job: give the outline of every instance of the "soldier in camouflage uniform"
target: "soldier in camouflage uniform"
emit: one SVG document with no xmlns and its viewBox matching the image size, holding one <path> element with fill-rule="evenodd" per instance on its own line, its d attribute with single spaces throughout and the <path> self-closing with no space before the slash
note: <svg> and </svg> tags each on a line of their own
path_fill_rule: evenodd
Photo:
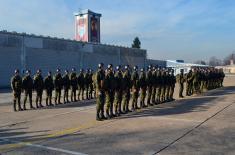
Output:
<svg viewBox="0 0 235 155">
<path fill-rule="evenodd" d="M 155 67 L 153 67 L 152 70 L 152 89 L 151 102 L 152 104 L 156 104 L 156 98 L 157 84 L 157 71 Z"/>
<path fill-rule="evenodd" d="M 153 105 L 151 103 L 152 94 L 153 82 L 152 70 L 152 66 L 149 66 L 148 69 L 146 76 L 147 86 L 147 105 L 149 106 Z"/>
<path fill-rule="evenodd" d="M 184 85 L 185 79 L 184 75 L 184 71 L 185 70 L 181 69 L 180 74 L 178 74 L 176 78 L 178 83 L 179 83 L 179 98 L 183 98 L 184 96 L 183 95 Z"/>
<path fill-rule="evenodd" d="M 105 89 L 106 101 L 106 114 L 108 119 L 112 118 L 113 116 L 114 118 L 113 109 L 114 94 L 115 92 L 115 80 L 113 71 L 113 67 L 111 63 L 109 66 L 108 64 L 108 67 L 105 79 L 105 87 L 106 91 Z"/>
<path fill-rule="evenodd" d="M 171 83 L 170 79 L 171 81 L 169 72 L 167 69 L 166 74 L 166 81 L 165 85 L 166 89 L 165 97 L 165 101 L 168 102 L 170 101 L 170 83 Z"/>
<path fill-rule="evenodd" d="M 98 70 L 96 74 L 94 75 L 97 76 L 93 79 L 95 79 L 96 91 L 97 95 L 96 93 L 97 100 L 96 101 L 97 107 L 96 120 L 101 121 L 99 120 L 105 119 L 104 114 L 104 109 L 105 97 L 104 82 L 105 78 L 105 74 L 103 68 L 103 63 L 100 63 L 98 66 Z"/>
<path fill-rule="evenodd" d="M 76 102 L 77 100 L 76 95 L 76 91 L 78 87 L 78 83 L 76 82 L 78 82 L 77 77 L 75 70 L 75 68 L 72 68 L 72 73 L 71 71 L 70 77 L 71 91 L 71 102 Z"/>
<path fill-rule="evenodd" d="M 189 70 L 189 71 L 186 76 L 186 96 L 191 96 L 193 92 L 193 88 L 192 90 L 193 86 L 193 83 L 192 70 Z"/>
<path fill-rule="evenodd" d="M 161 89 L 161 70 L 159 67 L 157 70 L 157 76 L 156 80 L 157 88 L 156 99 L 156 103 L 159 104 L 160 103 Z"/>
<path fill-rule="evenodd" d="M 132 97 L 132 111 L 134 111 L 140 108 L 138 107 L 137 102 L 138 104 L 139 89 L 139 80 L 138 67 L 136 66 L 134 66 L 133 70 L 134 70 L 131 77 L 132 87 L 132 94 L 133 92 Z"/>
<path fill-rule="evenodd" d="M 61 92 L 63 85 L 63 80 L 62 76 L 60 72 L 60 69 L 57 69 L 56 73 L 57 72 L 54 77 L 54 81 L 55 95 L 55 105 L 61 104 L 61 99 L 60 101 L 61 97 Z"/>
<path fill-rule="evenodd" d="M 39 69 L 34 77 L 34 88 L 36 92 L 36 107 L 38 108 L 43 107 L 42 102 L 42 96 L 44 87 L 44 83 L 43 78 L 41 74 L 41 70 Z"/>
<path fill-rule="evenodd" d="M 165 101 L 166 87 L 166 73 L 165 69 L 162 70 L 161 79 L 161 92 L 160 103 L 164 103 Z"/>
<path fill-rule="evenodd" d="M 92 96 L 94 88 L 93 86 L 93 82 L 92 77 L 93 79 L 93 73 L 91 69 L 89 69 L 89 76 L 88 81 L 88 85 L 89 95 L 88 93 L 89 99 L 93 99 L 93 94 Z"/>
<path fill-rule="evenodd" d="M 30 109 L 34 109 L 34 108 L 32 104 L 32 98 L 33 84 L 33 80 L 31 76 L 31 71 L 29 70 L 26 71 L 26 75 L 27 76 L 23 77 L 22 84 L 25 95 L 24 100 L 24 110 L 26 110 L 26 105 L 27 99 L 29 96 Z"/>
<path fill-rule="evenodd" d="M 44 86 L 46 87 L 44 87 L 46 91 L 46 105 L 49 106 L 53 106 L 52 101 L 52 93 L 54 88 L 53 79 L 51 75 L 51 72 L 49 71 L 47 76 L 44 80 Z"/>
<path fill-rule="evenodd" d="M 222 68 L 221 70 L 220 68 L 219 73 L 220 76 L 219 79 L 220 77 L 219 82 L 220 83 L 219 86 L 222 87 L 223 87 L 223 83 L 225 76 L 225 75 Z"/>
<path fill-rule="evenodd" d="M 68 70 L 65 70 L 65 73 L 63 77 L 63 82 L 64 94 L 63 98 L 64 96 L 64 104 L 69 103 L 69 98 L 68 100 L 69 96 L 68 93 L 69 95 L 69 91 L 70 83 L 69 74 Z"/>
<path fill-rule="evenodd" d="M 130 96 L 131 82 L 131 75 L 129 70 L 129 66 L 125 66 L 125 72 L 123 74 L 123 80 L 122 84 L 123 92 L 123 112 L 128 113 L 126 112 L 130 112 L 129 107 Z"/>
<path fill-rule="evenodd" d="M 80 69 L 80 72 L 77 78 L 78 82 L 78 100 L 84 100 L 84 93 L 85 87 L 84 80 L 85 82 L 84 74 L 84 70 L 82 69 Z M 81 99 L 80 97 L 81 94 Z"/>
<path fill-rule="evenodd" d="M 174 70 L 172 70 L 170 76 L 171 81 L 170 79 L 171 83 L 170 81 L 170 101 L 173 101 L 174 99 L 173 95 L 174 97 L 174 92 L 176 80 L 176 77 L 174 75 Z"/>
<path fill-rule="evenodd" d="M 19 70 L 15 70 L 15 74 L 11 79 L 11 87 L 13 91 L 13 97 L 14 95 L 13 104 L 14 111 L 17 111 L 16 106 L 17 102 L 18 103 L 18 107 L 19 111 L 22 111 L 23 110 L 21 106 L 21 98 L 22 84 L 22 80 L 19 74 Z"/>
<path fill-rule="evenodd" d="M 120 66 L 117 66 L 116 69 L 117 70 L 115 76 L 115 104 L 114 102 L 115 108 L 115 114 L 116 116 L 120 116 L 120 114 L 122 114 L 121 106 L 122 100 L 122 82 L 123 78 L 121 68 Z"/>
<path fill-rule="evenodd" d="M 142 68 L 141 71 L 139 80 L 141 92 L 140 99 L 141 97 L 140 102 L 140 106 L 141 108 L 146 107 L 145 103 L 146 93 L 147 88 L 146 79 L 146 74 L 144 70 L 144 68 Z"/>
<path fill-rule="evenodd" d="M 193 82 L 193 94 L 195 94 L 199 93 L 199 87 L 200 89 L 199 84 L 199 77 L 200 79 L 198 71 L 195 67 L 193 70 L 192 76 Z"/>
<path fill-rule="evenodd" d="M 86 95 L 86 99 L 89 100 L 90 99 L 89 96 L 89 69 L 87 69 L 85 74 L 84 75 L 84 86 Z"/>
</svg>

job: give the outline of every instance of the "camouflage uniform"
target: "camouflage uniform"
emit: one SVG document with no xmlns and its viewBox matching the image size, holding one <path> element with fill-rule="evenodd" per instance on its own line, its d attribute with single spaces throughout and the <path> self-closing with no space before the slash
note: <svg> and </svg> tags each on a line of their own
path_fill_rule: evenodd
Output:
<svg viewBox="0 0 235 155">
<path fill-rule="evenodd" d="M 161 92 L 160 103 L 164 103 L 165 101 L 166 87 L 166 74 L 165 70 L 162 70 L 162 72 L 161 76 L 162 74 L 161 79 Z"/>
<path fill-rule="evenodd" d="M 121 72 L 119 65 L 117 68 L 117 71 L 115 75 L 115 105 L 114 103 L 115 107 L 115 115 L 118 116 L 123 113 L 121 109 L 122 97 L 122 79 L 123 81 L 122 70 Z"/>
<path fill-rule="evenodd" d="M 11 87 L 13 91 L 13 97 L 14 95 L 13 103 L 14 111 L 16 111 L 16 101 L 18 104 L 19 111 L 23 110 L 21 106 L 21 98 L 22 84 L 22 80 L 20 76 L 19 75 L 19 71 L 15 71 L 15 75 L 11 78 Z"/>
<path fill-rule="evenodd" d="M 89 96 L 89 70 L 87 70 L 84 76 L 84 86 L 86 94 L 86 99 L 89 100 L 90 99 Z"/>
<path fill-rule="evenodd" d="M 59 70 L 57 70 L 57 72 L 55 76 L 54 77 L 54 81 L 55 95 L 55 104 L 58 105 L 56 104 L 61 104 L 61 100 L 60 102 L 61 96 L 61 92 L 63 85 L 63 80 L 62 75 L 61 75 Z"/>
<path fill-rule="evenodd" d="M 146 93 L 147 88 L 146 79 L 146 74 L 144 70 L 145 69 L 141 69 L 140 77 L 139 80 L 141 92 L 140 99 L 141 97 L 140 102 L 140 106 L 141 108 L 146 107 L 145 103 Z"/>
<path fill-rule="evenodd" d="M 48 75 L 44 80 L 44 86 L 46 87 L 44 87 L 46 91 L 46 105 L 49 106 L 53 106 L 52 101 L 52 93 L 54 88 L 53 79 L 50 72 L 49 71 Z"/>
<path fill-rule="evenodd" d="M 135 67 L 131 77 L 132 87 L 132 94 L 133 92 L 132 97 L 132 111 L 136 111 L 134 110 L 139 109 L 137 103 L 138 103 L 139 89 L 139 77 L 137 69 L 137 67 Z"/>
<path fill-rule="evenodd" d="M 65 75 L 63 77 L 63 82 L 64 94 L 63 98 L 64 96 L 64 104 L 69 103 L 69 98 L 68 100 L 69 96 L 68 94 L 69 94 L 70 81 L 67 69 L 65 72 Z"/>
<path fill-rule="evenodd" d="M 93 99 L 93 94 L 92 96 L 94 88 L 93 85 L 93 79 L 92 81 L 93 75 L 92 70 L 89 70 L 88 84 L 89 89 L 88 87 L 89 91 L 89 96 L 88 94 L 89 98 L 89 99 Z"/>
<path fill-rule="evenodd" d="M 157 83 L 157 72 L 155 68 L 153 68 L 152 77 L 152 89 L 151 102 L 152 104 L 156 104 L 156 97 L 157 85 L 156 81 Z"/>
<path fill-rule="evenodd" d="M 84 74 L 82 69 L 81 69 L 77 79 L 78 81 L 78 100 L 84 100 L 84 95 L 85 85 L 84 81 L 85 82 Z M 82 96 L 80 99 L 80 94 Z"/>
<path fill-rule="evenodd" d="M 174 92 L 176 80 L 176 77 L 174 75 L 174 71 L 172 71 L 170 77 L 171 81 L 170 79 L 171 83 L 170 81 L 170 101 L 173 101 L 174 99 L 173 95 L 174 97 Z"/>
<path fill-rule="evenodd" d="M 152 105 L 151 102 L 152 94 L 152 90 L 153 86 L 152 88 L 153 82 L 153 78 L 152 73 L 150 65 L 149 68 L 147 72 L 146 78 L 147 84 L 147 105 Z"/>
<path fill-rule="evenodd" d="M 78 87 L 78 83 L 76 82 L 78 82 L 77 77 L 75 70 L 76 69 L 72 69 L 72 74 L 71 72 L 70 77 L 71 91 L 71 102 L 76 102 L 77 100 L 76 95 L 76 91 Z"/>
<path fill-rule="evenodd" d="M 169 102 L 170 100 L 170 86 L 171 80 L 170 82 L 171 79 L 170 78 L 169 71 L 166 71 L 166 84 L 165 82 L 166 90 L 165 97 L 165 101 Z"/>
<path fill-rule="evenodd" d="M 161 89 L 162 85 L 161 84 L 161 78 L 162 80 L 161 75 L 161 71 L 159 68 L 157 71 L 157 76 L 156 80 L 157 88 L 156 99 L 156 103 L 160 104 L 158 103 L 160 103 Z"/>
<path fill-rule="evenodd" d="M 176 76 L 177 81 L 179 84 L 179 98 L 183 98 L 183 96 L 184 84 L 185 80 L 184 75 L 182 70 L 181 69 L 181 73 L 177 75 L 177 78 Z"/>
<path fill-rule="evenodd" d="M 44 83 L 43 78 L 41 74 L 41 71 L 38 71 L 34 78 L 34 88 L 36 91 L 36 106 L 37 108 L 42 107 L 43 107 L 42 102 L 42 96 L 44 87 Z"/>
<path fill-rule="evenodd" d="M 128 112 L 130 111 L 129 108 L 130 95 L 131 83 L 131 76 L 129 70 L 127 66 L 125 66 L 125 72 L 123 74 L 123 80 L 122 84 L 123 92 L 123 112 L 127 113 Z"/>
<path fill-rule="evenodd" d="M 193 88 L 193 82 L 192 71 L 190 70 L 188 74 L 187 72 L 186 79 L 186 96 L 191 96 L 193 92 L 192 86 Z"/>
<path fill-rule="evenodd" d="M 96 75 L 95 79 L 96 91 L 97 95 L 96 93 L 97 101 L 96 99 L 97 109 L 96 119 L 99 120 L 106 118 L 104 116 L 104 109 L 105 97 L 104 82 L 105 78 L 105 74 L 103 68 L 103 64 L 99 64 L 99 68 L 96 74 L 94 75 Z"/>
<path fill-rule="evenodd" d="M 26 107 L 27 97 L 29 97 L 30 108 L 32 109 L 34 108 L 32 104 L 32 98 L 33 84 L 33 80 L 30 75 L 30 71 L 27 71 L 27 75 L 23 78 L 22 83 L 23 89 L 25 94 L 24 101 L 24 110 L 26 110 Z"/>
</svg>

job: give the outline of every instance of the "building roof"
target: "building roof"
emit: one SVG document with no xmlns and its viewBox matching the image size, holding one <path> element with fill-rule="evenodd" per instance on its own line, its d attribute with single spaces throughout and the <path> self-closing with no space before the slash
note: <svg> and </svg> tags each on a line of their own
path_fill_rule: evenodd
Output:
<svg viewBox="0 0 235 155">
<path fill-rule="evenodd" d="M 77 13 L 74 13 L 75 16 L 80 16 L 88 14 L 100 17 L 103 15 L 99 13 L 96 13 L 88 9 L 84 9 L 86 10 L 82 10 Z"/>
</svg>

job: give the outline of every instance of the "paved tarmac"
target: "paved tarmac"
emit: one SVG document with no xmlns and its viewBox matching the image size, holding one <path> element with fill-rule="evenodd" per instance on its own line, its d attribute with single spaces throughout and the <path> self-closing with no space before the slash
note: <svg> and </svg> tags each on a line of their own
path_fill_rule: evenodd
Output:
<svg viewBox="0 0 235 155">
<path fill-rule="evenodd" d="M 215 90 L 210 91 L 200 96 L 187 97 L 183 99 L 168 103 L 146 108 L 120 117 L 115 119 L 98 122 L 95 119 L 95 100 L 77 102 L 50 108 L 45 108 L 38 110 L 29 110 L 21 112 L 12 112 L 11 99 L 11 94 L 5 90 L 0 93 L 0 154 L 7 155 L 49 154 L 50 155 L 82 155 L 86 154 L 93 155 L 120 155 L 152 155 L 157 154 L 164 155 L 173 154 L 180 155 L 197 154 L 202 155 L 213 154 L 228 154 L 235 155 L 235 149 L 235 77 L 227 77 L 225 81 L 225 87 Z"/>
</svg>

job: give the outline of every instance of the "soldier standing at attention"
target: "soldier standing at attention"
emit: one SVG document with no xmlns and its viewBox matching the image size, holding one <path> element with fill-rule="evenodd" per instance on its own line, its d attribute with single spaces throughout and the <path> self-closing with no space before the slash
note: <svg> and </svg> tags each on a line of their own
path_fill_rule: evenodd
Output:
<svg viewBox="0 0 235 155">
<path fill-rule="evenodd" d="M 53 106 L 52 101 L 52 93 L 54 88 L 53 79 L 51 75 L 51 72 L 49 71 L 47 76 L 44 80 L 44 86 L 46 87 L 44 87 L 46 91 L 46 105 L 49 106 Z"/>
<path fill-rule="evenodd" d="M 166 84 L 165 82 L 166 87 L 165 100 L 167 102 L 171 101 L 170 100 L 170 96 L 169 98 L 170 94 L 170 81 L 171 83 L 170 79 L 171 81 L 169 71 L 168 69 L 166 72 Z"/>
<path fill-rule="evenodd" d="M 114 118 L 113 109 L 114 94 L 115 88 L 114 90 L 115 86 L 115 81 L 114 77 L 113 68 L 112 64 L 109 64 L 108 67 L 107 72 L 105 78 L 105 88 L 106 104 L 106 114 L 108 119 L 112 118 L 113 116 Z"/>
<path fill-rule="evenodd" d="M 27 97 L 29 97 L 30 109 L 34 109 L 33 105 L 32 104 L 32 98 L 33 84 L 33 80 L 31 76 L 31 71 L 29 70 L 26 71 L 26 76 L 23 78 L 22 83 L 23 89 L 25 94 L 24 101 L 24 110 L 26 110 L 26 107 Z"/>
<path fill-rule="evenodd" d="M 104 86 L 105 74 L 103 68 L 103 63 L 100 63 L 98 66 L 98 70 L 96 74 L 95 73 L 96 77 L 95 80 L 96 80 L 95 82 L 96 86 L 96 90 L 97 96 L 96 94 L 97 99 L 96 102 L 97 106 L 96 110 L 97 110 L 96 116 L 96 120 L 101 121 L 103 119 L 105 119 L 104 115 L 104 111 L 105 95 Z"/>
<path fill-rule="evenodd" d="M 152 92 L 152 87 L 153 89 L 152 84 L 153 86 L 152 79 L 153 81 L 152 72 L 152 66 L 149 66 L 148 69 L 146 77 L 147 87 L 147 105 L 149 106 L 153 105 L 151 104 Z"/>
<path fill-rule="evenodd" d="M 89 86 L 88 91 L 89 89 L 89 94 L 88 95 L 89 99 L 93 99 L 93 94 L 92 96 L 93 92 L 93 88 L 94 90 L 93 83 L 93 79 L 92 81 L 93 75 L 92 69 L 89 69 L 89 73 L 88 84 L 88 88 Z"/>
<path fill-rule="evenodd" d="M 64 104 L 69 103 L 68 95 L 69 91 L 70 83 L 69 74 L 68 70 L 65 70 L 65 73 L 63 77 L 63 81 L 64 93 Z"/>
<path fill-rule="evenodd" d="M 131 83 L 131 75 L 129 70 L 129 66 L 127 64 L 125 67 L 125 72 L 123 74 L 123 80 L 122 84 L 123 92 L 123 112 L 127 113 L 132 111 L 129 110 L 129 108 L 130 95 Z"/>
<path fill-rule="evenodd" d="M 43 107 L 42 102 L 42 96 L 44 87 L 44 83 L 43 78 L 41 74 L 41 70 L 39 70 L 41 69 L 37 70 L 37 72 L 34 78 L 34 88 L 36 91 L 36 107 L 38 108 Z"/>
<path fill-rule="evenodd" d="M 84 100 L 84 84 L 85 86 L 84 81 L 85 83 L 84 79 L 85 81 L 84 74 L 84 70 L 82 69 L 80 69 L 80 72 L 77 79 L 78 83 L 78 100 L 80 100 L 80 94 L 82 96 L 81 99 L 82 100 Z"/>
<path fill-rule="evenodd" d="M 71 71 L 70 77 L 71 91 L 71 102 L 76 102 L 77 101 L 76 96 L 76 91 L 78 86 L 77 81 L 78 83 L 77 78 L 77 76 L 75 70 L 75 68 L 72 68 L 72 73 Z"/>
<path fill-rule="evenodd" d="M 161 79 L 161 101 L 159 102 L 164 103 L 165 101 L 166 87 L 166 72 L 164 68 L 162 71 L 162 72 L 161 76 L 162 74 Z"/>
<path fill-rule="evenodd" d="M 56 72 L 57 72 L 54 77 L 54 81 L 55 95 L 55 105 L 61 104 L 61 99 L 60 101 L 61 97 L 61 92 L 63 85 L 63 80 L 62 76 L 60 72 L 60 69 L 57 69 Z"/>
<path fill-rule="evenodd" d="M 158 68 L 157 73 L 157 80 L 156 78 L 157 82 L 156 80 L 157 86 L 157 94 L 156 101 L 159 105 L 161 98 L 160 100 L 161 92 L 161 87 L 162 89 L 161 82 L 161 70 L 162 69 Z"/>
<path fill-rule="evenodd" d="M 155 67 L 153 67 L 152 70 L 152 89 L 151 102 L 152 104 L 156 104 L 156 96 L 157 82 L 156 84 L 157 80 L 156 81 L 157 77 L 157 71 Z"/>
<path fill-rule="evenodd" d="M 142 108 L 146 107 L 145 103 L 146 93 L 147 88 L 146 79 L 146 74 L 144 70 L 144 68 L 142 68 L 141 71 L 139 80 L 141 92 L 140 99 L 141 97 L 140 102 L 140 107 Z"/>
<path fill-rule="evenodd" d="M 22 80 L 19 74 L 19 70 L 15 70 L 15 74 L 11 79 L 11 87 L 13 91 L 13 97 L 14 95 L 13 104 L 14 111 L 18 111 L 16 109 L 16 105 L 18 102 L 18 107 L 19 111 L 22 111 L 23 110 L 21 106 L 21 98 L 22 84 Z"/>
<path fill-rule="evenodd" d="M 189 70 L 189 71 L 186 76 L 186 96 L 191 96 L 192 94 L 192 84 L 193 86 L 192 79 L 192 70 Z"/>
<path fill-rule="evenodd" d="M 84 84 L 86 95 L 86 99 L 89 100 L 90 99 L 89 96 L 89 69 L 87 69 L 85 74 L 84 77 Z"/>
<path fill-rule="evenodd" d="M 137 102 L 138 104 L 139 89 L 139 82 L 138 67 L 136 66 L 134 66 L 133 70 L 134 70 L 131 77 L 132 85 L 132 94 L 133 92 L 132 96 L 133 94 L 132 99 L 132 111 L 134 111 L 140 108 L 138 107 Z"/>
<path fill-rule="evenodd" d="M 180 71 L 180 75 L 179 73 L 176 78 L 178 83 L 179 83 L 179 98 L 183 98 L 184 83 L 185 82 L 184 75 L 184 71 L 182 68 Z"/>
<path fill-rule="evenodd" d="M 171 83 L 170 81 L 170 101 L 173 101 L 174 100 L 173 95 L 174 97 L 174 92 L 176 80 L 176 77 L 174 75 L 174 70 L 172 70 L 170 76 L 171 81 L 170 79 Z"/>
<path fill-rule="evenodd" d="M 114 103 L 115 107 L 115 115 L 118 116 L 123 113 L 121 109 L 122 97 L 122 82 L 123 78 L 121 68 L 122 67 L 118 66 L 116 68 L 117 70 L 115 76 L 115 105 Z"/>
</svg>

